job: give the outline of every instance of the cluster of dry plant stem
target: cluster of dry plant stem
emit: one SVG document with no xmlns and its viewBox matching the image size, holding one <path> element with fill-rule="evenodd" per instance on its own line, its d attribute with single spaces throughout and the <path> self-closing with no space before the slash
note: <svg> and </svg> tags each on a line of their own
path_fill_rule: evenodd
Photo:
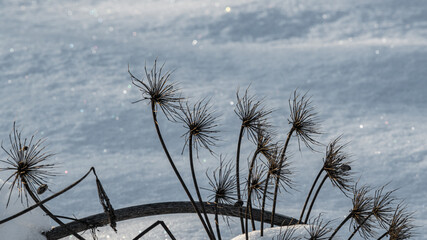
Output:
<svg viewBox="0 0 427 240">
<path fill-rule="evenodd" d="M 171 72 L 163 72 L 163 66 L 157 68 L 157 59 L 151 69 L 145 68 L 145 79 L 139 79 L 129 71 L 132 82 L 141 92 L 142 98 L 136 102 L 149 102 L 152 118 L 160 143 L 168 161 L 193 207 L 209 240 L 221 239 L 221 228 L 219 218 L 220 208 L 226 204 L 231 205 L 238 211 L 241 232 L 249 239 L 248 231 L 257 230 L 253 210 L 256 205 L 261 210 L 260 229 L 260 237 L 264 234 L 266 217 L 270 216 L 269 222 L 273 228 L 278 198 L 282 197 L 282 193 L 293 189 L 295 185 L 292 180 L 293 173 L 288 148 L 291 141 L 297 141 L 300 150 L 302 144 L 309 149 L 322 145 L 316 139 L 320 133 L 318 116 L 307 94 L 302 94 L 295 90 L 289 100 L 290 113 L 288 119 L 290 129 L 285 132 L 286 139 L 276 140 L 276 133 L 268 119 L 273 110 L 265 107 L 264 102 L 251 95 L 247 89 L 242 93 L 238 90 L 235 112 L 241 123 L 237 140 L 236 153 L 233 159 L 227 160 L 221 155 L 217 155 L 212 149 L 218 140 L 219 126 L 217 122 L 218 116 L 212 109 L 209 100 L 203 99 L 191 104 L 182 97 L 176 84 L 170 82 Z M 341 144 L 341 136 L 333 140 L 327 145 L 322 164 L 302 208 L 300 217 L 290 224 L 307 224 L 305 228 L 311 239 L 333 239 L 341 228 L 350 220 L 350 240 L 357 233 L 365 239 L 381 239 L 387 236 L 391 239 L 406 239 L 413 236 L 412 214 L 406 210 L 405 204 L 397 201 L 393 194 L 395 190 L 385 192 L 385 185 L 375 190 L 367 186 L 358 186 L 354 183 L 349 156 L 345 151 L 346 144 Z M 1 167 L 0 171 L 9 171 L 13 172 L 5 182 L 11 180 L 9 199 L 14 189 L 18 189 L 22 202 L 25 197 L 28 208 L 8 218 L 0 220 L 0 225 L 38 207 L 78 239 L 85 239 L 72 229 L 68 228 L 59 218 L 70 219 L 78 222 L 80 219 L 56 216 L 45 207 L 45 203 L 62 194 L 78 184 L 92 172 L 95 176 L 100 202 L 112 228 L 116 231 L 116 219 L 114 210 L 93 167 L 81 179 L 53 195 L 42 200 L 38 197 L 47 189 L 47 178 L 56 175 L 52 170 L 55 165 L 44 163 L 54 155 L 45 151 L 44 140 L 34 140 L 34 134 L 29 140 L 23 139 L 14 124 L 12 132 L 9 136 L 11 149 L 1 147 L 7 155 L 7 160 L 0 160 L 7 167 Z M 345 196 L 351 199 L 353 205 L 347 217 L 335 228 L 331 227 L 331 221 L 322 221 L 322 215 L 310 218 L 315 201 L 323 185 L 329 179 L 334 187 L 338 188 Z M 158 117 L 161 111 L 170 122 L 181 123 L 185 129 L 183 153 L 187 150 L 193 185 L 197 199 L 194 198 L 175 164 L 163 138 Z M 210 188 L 204 188 L 209 191 L 208 201 L 215 206 L 214 223 L 210 221 L 199 186 L 193 158 L 198 158 L 200 149 L 205 149 L 219 160 L 219 167 L 211 173 L 206 172 Z M 254 150 L 249 155 L 248 168 L 241 168 L 241 148 L 245 137 L 254 145 Z M 275 238 L 279 240 L 301 239 L 294 235 L 295 228 L 289 227 Z M 138 239 L 157 225 L 161 225 L 172 239 L 176 239 L 163 221 L 158 221 L 133 239 Z M 35 203 L 29 207 L 28 194 Z M 271 205 L 271 213 L 267 214 L 266 205 Z M 96 239 L 95 227 L 92 227 L 92 236 Z M 247 176 L 244 180 L 241 175 L 245 170 Z"/>
</svg>

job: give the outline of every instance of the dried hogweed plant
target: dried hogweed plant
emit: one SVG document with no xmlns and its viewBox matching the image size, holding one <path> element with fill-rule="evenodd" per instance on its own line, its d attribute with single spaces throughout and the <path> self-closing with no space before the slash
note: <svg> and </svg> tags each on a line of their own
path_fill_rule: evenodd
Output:
<svg viewBox="0 0 427 240">
<path fill-rule="evenodd" d="M 32 135 L 29 139 L 22 137 L 22 132 L 16 129 L 16 125 L 14 122 L 11 135 L 9 134 L 10 149 L 6 149 L 2 144 L 1 147 L 6 154 L 8 158 L 0 161 L 9 166 L 0 168 L 0 171 L 13 171 L 0 188 L 0 192 L 8 180 L 13 179 L 10 187 L 8 199 L 6 206 L 7 207 L 14 189 L 17 188 L 19 197 L 23 203 L 23 198 L 25 198 L 27 209 L 0 221 L 0 225 L 19 216 L 32 209 L 36 206 L 41 208 L 48 216 L 62 227 L 67 233 L 72 235 L 78 239 L 83 240 L 85 239 L 75 231 L 67 226 L 58 218 L 68 218 L 55 215 L 43 204 L 64 193 L 82 181 L 91 171 L 95 175 L 99 199 L 107 217 L 111 227 L 116 231 L 116 220 L 114 210 L 106 193 L 96 173 L 94 168 L 91 168 L 87 174 L 73 184 L 53 195 L 41 201 L 38 195 L 43 194 L 48 188 L 47 181 L 49 177 L 53 177 L 57 175 L 53 170 L 56 164 L 48 163 L 53 154 L 46 151 L 44 145 L 45 139 L 40 139 L 36 140 L 36 136 Z M 36 204 L 29 207 L 28 195 Z"/>
<path fill-rule="evenodd" d="M 85 175 L 72 184 L 44 199 L 37 197 L 48 189 L 47 179 L 58 175 L 53 171 L 55 166 L 50 161 L 53 155 L 45 150 L 43 139 L 37 141 L 34 135 L 28 139 L 21 137 L 21 132 L 16 130 L 15 123 L 9 137 L 10 149 L 0 145 L 6 154 L 6 159 L 0 158 L 0 171 L 13 172 L 5 181 L 10 183 L 7 205 L 15 188 L 19 191 L 18 196 L 28 207 L 24 210 L 0 221 L 0 225 L 39 207 L 60 226 L 44 233 L 47 239 L 57 239 L 71 235 L 82 240 L 81 231 L 90 230 L 94 240 L 98 228 L 108 224 L 116 231 L 118 221 L 144 216 L 147 209 L 159 215 L 170 213 L 195 213 L 209 240 L 222 239 L 221 220 L 218 215 L 223 215 L 223 220 L 229 222 L 224 216 L 233 216 L 239 218 L 239 229 L 247 240 L 250 232 L 256 230 L 255 220 L 260 222 L 260 236 L 264 235 L 264 223 L 275 225 L 284 226 L 274 238 L 278 240 L 303 239 L 343 239 L 336 236 L 340 229 L 347 223 L 349 227 L 348 239 L 352 239 L 357 232 L 363 239 L 371 239 L 377 237 L 377 229 L 384 229 L 378 240 L 387 236 L 391 239 L 406 239 L 414 235 L 413 215 L 407 212 L 402 203 L 395 205 L 394 190 L 385 192 L 385 186 L 378 188 L 371 197 L 371 188 L 367 186 L 358 187 L 353 181 L 353 174 L 349 154 L 345 152 L 346 144 L 341 143 L 341 136 L 336 138 L 327 145 L 323 163 L 306 198 L 299 219 L 275 213 L 279 198 L 283 202 L 284 194 L 296 188 L 289 147 L 294 141 L 301 152 L 301 145 L 317 153 L 316 147 L 322 145 L 316 138 L 321 134 L 318 114 L 309 96 L 296 90 L 291 95 L 289 101 L 289 116 L 287 120 L 289 128 L 284 131 L 284 139 L 277 139 L 276 129 L 268 119 L 273 111 L 266 107 L 263 100 L 259 100 L 246 89 L 243 94 L 237 90 L 235 112 L 240 122 L 235 159 L 226 162 L 220 153 L 218 167 L 210 173 L 206 171 L 207 187 L 199 183 L 203 179 L 198 179 L 194 151 L 198 160 L 201 149 L 206 149 L 214 159 L 217 159 L 216 144 L 220 139 L 218 135 L 221 127 L 216 114 L 210 101 L 203 99 L 191 104 L 182 96 L 176 83 L 171 80 L 173 72 L 164 70 L 164 64 L 159 68 L 156 59 L 151 69 L 144 67 L 144 77 L 138 78 L 127 68 L 132 82 L 140 92 L 142 97 L 133 103 L 145 102 L 149 105 L 154 127 L 165 156 L 190 202 L 156 203 L 115 210 L 94 168 L 90 169 Z M 95 176 L 98 194 L 104 213 L 80 219 L 54 215 L 45 207 L 46 203 L 73 188 L 92 172 Z M 352 208 L 347 216 L 337 227 L 333 229 L 331 221 L 322 220 L 323 214 L 311 220 L 310 215 L 319 192 L 327 179 L 352 201 Z M 182 155 L 187 148 L 191 177 L 197 198 L 197 203 L 170 153 L 162 135 L 159 114 L 163 114 L 172 124 L 181 123 L 184 127 Z M 165 222 L 159 220 L 139 233 L 134 239 L 139 239 L 157 226 L 161 226 L 171 239 L 176 239 Z M 212 226 L 209 214 L 214 214 L 215 232 Z M 303 230 L 305 235 L 296 234 L 297 229 Z M 65 224 L 59 218 L 73 221 Z M 247 159 L 247 168 L 242 163 L 242 159 Z M 246 179 L 241 179 L 240 175 L 245 173 Z M 206 197 L 200 189 L 207 190 Z M 249 141 L 242 141 L 245 134 Z M 34 203 L 30 207 L 29 197 Z M 0 187 L 0 191 L 5 187 L 5 183 Z M 242 151 L 248 147 L 251 151 Z M 267 206 L 271 208 L 271 212 L 267 211 Z M 301 229 L 297 224 L 303 224 Z M 255 232 L 251 236 L 259 234 Z"/>
</svg>

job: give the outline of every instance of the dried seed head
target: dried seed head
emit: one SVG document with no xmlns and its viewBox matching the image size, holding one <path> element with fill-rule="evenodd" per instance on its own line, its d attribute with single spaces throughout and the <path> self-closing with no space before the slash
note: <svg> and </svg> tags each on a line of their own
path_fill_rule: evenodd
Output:
<svg viewBox="0 0 427 240">
<path fill-rule="evenodd" d="M 267 121 L 267 117 L 273 110 L 266 109 L 263 105 L 262 101 L 256 100 L 254 96 L 248 96 L 248 89 L 246 89 L 245 94 L 240 98 L 238 90 L 236 94 L 237 98 L 237 102 L 235 112 L 242 122 L 242 126 L 246 132 L 249 132 L 248 137 L 251 137 L 256 143 L 257 137 L 256 133 L 261 130 L 269 127 L 270 126 Z"/>
<path fill-rule="evenodd" d="M 251 199 L 256 200 L 258 200 L 258 204 L 262 198 L 264 191 L 266 179 L 266 174 L 267 170 L 263 165 L 259 166 L 255 165 L 252 171 L 251 181 L 248 183 L 250 185 L 245 187 L 247 188 L 249 187 L 251 192 L 252 192 L 252 196 L 256 197 Z M 271 195 L 271 193 L 267 191 L 267 197 Z"/>
<path fill-rule="evenodd" d="M 359 189 L 356 184 L 353 189 L 353 197 L 352 201 L 353 205 L 353 209 L 351 211 L 351 221 L 350 225 L 353 229 L 353 231 L 357 229 L 358 226 L 360 226 L 359 233 L 362 237 L 366 239 L 372 237 L 374 234 L 374 224 L 373 220 L 369 216 L 373 207 L 373 198 L 366 195 L 370 192 L 370 188 L 366 186 L 363 186 Z"/>
<path fill-rule="evenodd" d="M 415 226 L 413 224 L 413 213 L 409 213 L 406 208 L 406 206 L 401 203 L 400 202 L 396 208 L 389 224 L 388 232 L 388 236 L 389 234 L 391 240 L 401 240 L 408 239 L 414 236 L 415 235 L 413 229 L 414 231 Z"/>
<path fill-rule="evenodd" d="M 210 189 L 205 189 L 213 193 L 209 197 L 209 201 L 215 202 L 215 204 L 233 204 L 236 199 L 236 189 L 237 189 L 236 185 L 235 176 L 231 174 L 235 171 L 233 171 L 233 165 L 231 161 L 225 162 L 221 155 L 220 158 L 220 166 L 214 170 L 211 178 L 206 171 L 206 175 L 209 181 Z"/>
<path fill-rule="evenodd" d="M 392 194 L 395 190 L 387 192 L 383 194 L 383 191 L 385 186 L 382 187 L 376 190 L 373 199 L 373 207 L 372 212 L 380 224 L 381 226 L 385 228 L 388 222 L 389 222 L 394 210 L 392 206 L 395 200 L 392 195 Z"/>
<path fill-rule="evenodd" d="M 197 152 L 198 152 L 199 147 L 204 147 L 212 153 L 213 152 L 210 147 L 215 146 L 215 142 L 219 139 L 214 134 L 218 133 L 216 121 L 217 116 L 214 116 L 214 113 L 209 105 L 209 101 L 200 100 L 191 107 L 186 102 L 184 106 L 182 103 L 180 108 L 181 112 L 176 114 L 176 118 L 183 123 L 187 131 L 183 136 L 185 136 L 185 142 L 183 150 L 188 143 L 191 135 L 192 139 L 192 143 Z"/>
<path fill-rule="evenodd" d="M 341 136 L 339 136 L 328 145 L 326 149 L 326 155 L 324 161 L 323 169 L 327 174 L 333 185 L 338 187 L 343 192 L 351 190 L 351 186 L 350 184 L 352 181 L 351 172 L 350 161 L 348 161 L 348 155 L 343 151 L 347 144 L 341 145 L 339 143 Z"/>
<path fill-rule="evenodd" d="M 319 130 L 319 120 L 315 111 L 314 113 L 314 107 L 311 106 L 311 99 L 304 94 L 302 97 L 295 89 L 293 94 L 293 98 L 289 100 L 290 113 L 290 117 L 288 120 L 289 124 L 291 124 L 294 131 L 298 139 L 299 148 L 301 140 L 309 149 L 314 150 L 312 145 L 321 145 L 318 141 L 314 139 L 314 136 L 322 133 Z"/>
<path fill-rule="evenodd" d="M 281 155 L 280 157 L 281 151 L 278 143 L 275 148 L 271 151 L 269 157 L 266 162 L 264 162 L 271 176 L 276 179 L 279 178 L 279 184 L 281 188 L 278 190 L 283 189 L 288 192 L 289 189 L 294 189 L 294 183 L 292 179 L 293 172 L 291 168 L 290 167 L 290 162 L 289 162 L 287 157 L 285 157 L 283 161 L 281 166 L 280 167 Z"/>
<path fill-rule="evenodd" d="M 45 151 L 45 146 L 43 146 L 45 140 L 43 139 L 36 140 L 34 135 L 29 139 L 21 139 L 21 132 L 16 129 L 15 123 L 14 122 L 12 131 L 9 135 L 10 148 L 8 151 L 2 144 L 1 147 L 8 156 L 7 160 L 0 160 L 0 162 L 9 166 L 5 167 L 0 167 L 0 171 L 13 171 L 13 172 L 0 187 L 0 192 L 7 181 L 13 179 L 9 192 L 8 200 L 6 206 L 8 206 L 13 191 L 16 187 L 18 190 L 18 198 L 20 198 L 23 204 L 23 195 L 25 198 L 28 206 L 27 186 L 31 192 L 36 193 L 38 188 L 46 183 L 47 178 L 57 175 L 53 172 L 54 164 L 48 164 L 44 163 L 54 155 Z"/>
<path fill-rule="evenodd" d="M 328 233 L 329 234 L 332 230 L 332 229 L 329 225 L 331 221 L 329 221 L 324 223 L 321 217 L 320 213 L 319 216 L 309 221 L 308 226 L 309 227 L 305 227 L 306 230 L 310 236 L 310 238 L 306 238 L 306 239 L 311 240 L 324 240 L 329 239 Z"/>
<path fill-rule="evenodd" d="M 146 65 L 144 68 L 147 81 L 147 83 L 137 78 L 132 74 L 128 67 L 128 72 L 130 75 L 133 84 L 141 91 L 142 95 L 142 99 L 134 102 L 134 103 L 146 100 L 148 100 L 156 106 L 155 112 L 159 106 L 169 120 L 174 120 L 174 110 L 179 109 L 179 102 L 184 99 L 178 94 L 179 90 L 174 83 L 169 83 L 171 72 L 162 73 L 164 64 L 157 71 L 157 59 L 156 59 L 152 68 L 149 72 Z"/>
<path fill-rule="evenodd" d="M 303 239 L 299 236 L 294 236 L 295 233 L 297 229 L 293 226 L 286 226 L 284 232 L 282 227 L 280 230 L 280 234 L 273 238 L 273 240 L 298 240 Z"/>
<path fill-rule="evenodd" d="M 276 147 L 277 143 L 273 141 L 273 133 L 270 132 L 266 129 L 264 129 L 261 127 L 257 130 L 256 135 L 256 140 L 255 144 L 257 145 L 256 151 L 261 154 L 266 158 L 271 158 L 272 150 L 273 152 Z"/>
</svg>

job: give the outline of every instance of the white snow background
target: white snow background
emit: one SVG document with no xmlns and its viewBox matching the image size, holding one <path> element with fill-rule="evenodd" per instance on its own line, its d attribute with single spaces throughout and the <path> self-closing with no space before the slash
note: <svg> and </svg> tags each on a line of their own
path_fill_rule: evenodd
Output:
<svg viewBox="0 0 427 240">
<path fill-rule="evenodd" d="M 221 143 L 213 150 L 234 158 L 240 122 L 233 111 L 236 90 L 251 86 L 249 91 L 264 99 L 269 107 L 276 109 L 271 119 L 283 141 L 288 128 L 288 99 L 294 89 L 309 92 L 322 120 L 323 135 L 318 139 L 324 144 L 343 133 L 343 141 L 349 141 L 348 152 L 352 154 L 353 168 L 361 182 L 377 187 L 390 182 L 388 189 L 400 188 L 395 195 L 408 203 L 409 210 L 415 212 L 418 240 L 427 234 L 426 186 L 427 180 L 427 95 L 427 2 L 419 0 L 403 1 L 292 1 L 198 1 L 194 0 L 170 1 L 31 1 L 1 0 L 0 5 L 0 137 L 6 147 L 14 120 L 27 137 L 38 130 L 38 137 L 47 137 L 48 149 L 56 154 L 52 161 L 58 164 L 59 175 L 48 183 L 53 193 L 73 182 L 94 166 L 115 208 L 158 202 L 188 200 L 167 161 L 156 136 L 148 104 L 144 103 L 130 104 L 141 98 L 139 91 L 132 85 L 127 72 L 128 64 L 135 75 L 142 78 L 144 62 L 150 67 L 156 57 L 170 70 L 174 70 L 172 79 L 180 83 L 183 94 L 194 100 L 209 96 L 219 116 Z M 303 147 L 300 154 L 295 138 L 291 143 L 292 161 L 298 191 L 282 194 L 278 206 L 278 213 L 297 217 L 313 180 L 322 163 L 324 147 L 316 148 L 323 153 L 311 153 Z M 164 220 L 178 239 L 206 239 L 205 234 L 195 215 L 170 215 L 152 217 L 119 223 L 117 235 L 107 227 L 98 229 L 100 239 L 130 239 L 157 220 Z M 97 196 L 95 180 L 92 175 L 77 187 L 46 205 L 57 215 L 83 217 L 102 212 Z M 351 201 L 327 182 L 319 195 L 312 217 L 321 212 L 337 226 L 351 208 Z M 190 188 L 192 189 L 187 153 L 181 156 L 183 127 L 160 118 L 160 125 L 171 153 Z M 0 239 L 42 239 L 31 224 L 18 225 L 19 220 L 0 226 Z M 206 151 L 201 151 L 197 167 L 200 186 L 208 187 L 204 171 L 217 167 L 218 161 Z M 239 235 L 237 221 L 233 220 L 230 231 L 223 227 L 224 240 Z M 144 239 L 164 239 L 166 235 L 162 229 L 157 228 Z M 242 160 L 252 152 L 253 146 L 245 139 Z M 18 210 L 21 203 L 14 196 L 11 208 Z M 0 217 L 11 214 L 2 203 Z M 12 173 L 0 172 L 0 179 L 4 180 Z M 1 200 L 9 193 L 4 189 L 0 193 Z M 6 154 L 0 152 L 0 159 L 6 159 Z M 203 191 L 205 200 L 209 192 Z M 28 238 L 21 234 L 26 231 Z"/>
</svg>

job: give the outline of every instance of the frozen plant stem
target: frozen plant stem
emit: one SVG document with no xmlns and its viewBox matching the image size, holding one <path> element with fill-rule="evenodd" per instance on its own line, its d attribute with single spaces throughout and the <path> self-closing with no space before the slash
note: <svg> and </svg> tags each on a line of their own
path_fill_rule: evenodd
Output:
<svg viewBox="0 0 427 240">
<path fill-rule="evenodd" d="M 261 211 L 261 221 L 260 232 L 261 236 L 263 236 L 264 224 L 264 216 L 265 206 L 267 191 L 269 180 L 269 179 L 271 175 L 270 171 L 268 171 L 266 179 L 265 186 L 263 194 L 262 204 Z"/>
<path fill-rule="evenodd" d="M 309 208 L 305 219 L 304 222 L 307 222 L 309 218 L 312 208 L 314 205 L 314 203 L 324 183 L 328 177 L 328 175 L 326 175 L 322 180 L 322 181 L 319 186 L 313 198 Z"/>
<path fill-rule="evenodd" d="M 245 233 L 244 223 L 243 218 L 242 205 L 241 203 L 243 202 L 241 198 L 240 186 L 239 169 L 239 165 L 240 153 L 241 143 L 243 136 L 244 129 L 244 125 L 242 124 L 239 135 L 237 148 L 236 157 L 236 176 L 237 196 L 237 202 L 239 205 L 239 212 L 240 216 L 241 228 L 242 233 Z"/>
<path fill-rule="evenodd" d="M 255 230 L 254 219 L 253 221 L 252 214 L 252 205 L 251 200 L 252 188 L 251 181 L 253 168 L 256 160 L 257 155 L 259 154 L 259 150 L 257 149 L 254 154 L 250 164 L 248 178 L 247 182 L 248 190 L 248 196 L 245 213 L 245 231 L 246 239 L 248 239 L 248 211 L 250 210 L 251 212 L 250 217 L 252 222 L 252 226 L 253 230 Z"/>
<path fill-rule="evenodd" d="M 221 236 L 219 224 L 218 213 L 218 198 L 216 195 L 215 200 L 215 221 L 217 236 L 218 240 L 221 240 Z"/>
<path fill-rule="evenodd" d="M 204 206 L 203 202 L 199 189 L 196 176 L 195 174 L 193 156 L 193 149 L 192 144 L 193 138 L 192 140 L 193 135 L 191 133 L 189 136 L 189 155 L 191 171 L 194 185 L 198 199 L 202 209 L 202 211 L 204 215 L 206 223 L 212 236 L 214 236 L 214 233 Z"/>
<path fill-rule="evenodd" d="M 70 229 L 60 220 L 54 215 L 42 204 L 41 203 L 40 207 L 47 215 L 61 226 L 63 227 L 79 240 L 86 240 L 74 231 Z M 25 179 L 26 178 L 21 178 L 21 180 L 26 189 L 28 193 L 35 202 L 35 203 L 39 203 L 40 202 L 39 200 L 34 194 L 31 190 Z"/>
<path fill-rule="evenodd" d="M 286 151 L 291 137 L 295 129 L 293 126 L 288 133 L 286 141 L 281 154 L 280 157 L 280 161 L 279 163 L 277 176 L 280 176 L 280 172 L 284 161 L 285 159 Z M 280 179 L 281 178 L 277 177 L 275 182 L 275 186 L 274 193 L 272 210 L 271 219 L 271 227 L 275 226 L 273 225 L 275 213 L 277 199 L 278 191 L 280 183 L 279 184 Z"/>
<path fill-rule="evenodd" d="M 182 178 L 171 157 L 164 142 L 163 138 L 161 134 L 157 119 L 156 110 L 156 103 L 152 100 L 151 105 L 152 115 L 157 134 L 160 141 L 163 149 L 173 170 L 185 191 L 187 195 L 203 226 L 206 232 L 211 240 L 215 240 L 208 228 L 196 204 Z"/>
<path fill-rule="evenodd" d="M 332 240 L 333 238 L 342 226 L 353 216 L 353 212 L 351 212 L 341 223 L 335 230 L 331 236 L 330 236 L 329 240 Z"/>
<path fill-rule="evenodd" d="M 319 172 L 310 190 L 308 194 L 305 202 L 299 219 L 298 224 L 301 223 L 306 207 L 313 191 L 316 184 L 320 177 L 322 172 L 323 172 L 324 169 L 322 168 Z"/>
</svg>

